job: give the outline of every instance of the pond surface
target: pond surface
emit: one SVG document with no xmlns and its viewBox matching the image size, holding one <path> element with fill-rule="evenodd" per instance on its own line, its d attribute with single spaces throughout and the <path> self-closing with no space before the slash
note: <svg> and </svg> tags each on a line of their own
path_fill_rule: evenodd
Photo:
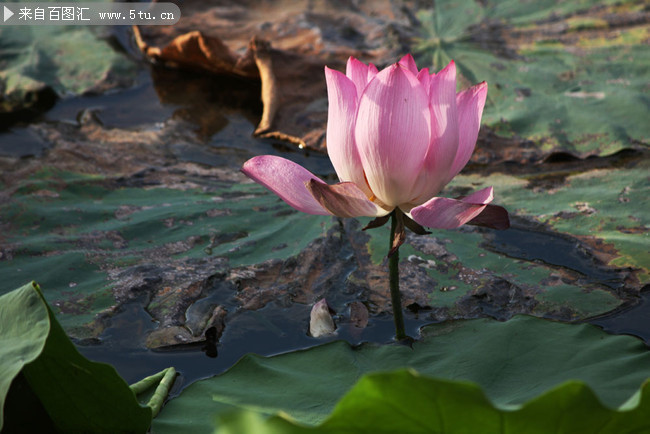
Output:
<svg viewBox="0 0 650 434">
<path fill-rule="evenodd" d="M 235 169 L 252 156 L 263 154 L 279 155 L 297 162 L 325 179 L 335 180 L 334 172 L 326 154 L 297 148 L 274 140 L 253 138 L 253 132 L 260 116 L 259 86 L 240 80 L 153 67 L 140 73 L 136 84 L 131 88 L 100 95 L 60 99 L 51 110 L 26 122 L 16 122 L 0 133 L 0 154 L 6 157 L 19 157 L 24 160 L 38 158 L 48 152 L 50 144 L 28 126 L 43 123 L 55 129 L 63 125 L 78 126 L 82 119 L 90 117 L 103 128 L 131 131 L 158 131 L 174 123 L 176 132 L 185 131 L 187 139 L 168 143 L 170 159 L 202 165 Z M 159 327 L 145 307 L 148 300 L 136 298 L 121 305 L 111 317 L 107 327 L 93 339 L 78 341 L 80 351 L 90 359 L 112 364 L 129 383 L 170 366 L 175 366 L 181 375 L 174 392 L 196 380 L 221 373 L 247 353 L 271 355 L 316 345 L 336 339 L 344 339 L 354 344 L 367 341 L 385 343 L 391 342 L 394 330 L 391 316 L 384 313 L 372 314 L 367 328 L 355 328 L 343 315 L 335 317 L 340 323 L 336 335 L 321 340 L 307 336 L 310 304 L 298 302 L 288 305 L 271 301 L 258 310 L 243 310 L 227 294 L 216 301 L 232 312 L 216 348 L 207 348 L 204 342 L 173 345 L 155 350 L 145 349 L 142 343 L 145 335 Z M 621 269 L 607 267 L 572 238 L 520 224 L 514 224 L 510 230 L 481 233 L 486 250 L 525 263 L 540 264 L 563 275 L 569 273 L 579 285 L 597 285 L 615 293 L 626 285 Z M 628 299 L 615 313 L 599 316 L 591 321 L 609 332 L 632 334 L 650 342 L 650 303 L 646 292 L 640 299 Z M 419 327 L 436 320 L 426 311 L 415 308 L 406 314 L 407 334 L 417 337 Z"/>
<path fill-rule="evenodd" d="M 187 128 L 196 140 L 173 148 L 174 156 L 180 160 L 216 167 L 240 167 L 247 159 L 260 154 L 280 155 L 295 161 L 324 178 L 334 178 L 334 172 L 327 156 L 274 141 L 252 137 L 261 109 L 257 95 L 259 88 L 238 80 L 157 68 L 139 75 L 139 84 L 129 89 L 101 95 L 83 96 L 59 100 L 52 109 L 28 122 L 19 121 L 0 134 L 0 155 L 23 158 L 38 158 L 48 151 L 49 144 L 27 126 L 31 123 L 78 125 L 81 117 L 91 115 L 106 128 L 146 131 L 160 129 L 165 122 L 176 121 L 185 122 Z M 310 306 L 296 304 L 291 307 L 273 306 L 237 317 L 230 321 L 217 346 L 218 355 L 206 354 L 205 344 L 188 344 L 162 350 L 147 350 L 142 344 L 142 337 L 159 327 L 146 310 L 144 299 L 122 305 L 97 340 L 78 344 L 78 348 L 88 359 L 109 363 L 130 383 L 173 365 L 181 375 L 175 386 L 175 393 L 193 381 L 223 372 L 246 353 L 271 355 L 316 345 L 342 338 L 354 344 L 368 341 L 384 343 L 393 341 L 394 328 L 392 317 L 387 315 L 375 316 L 367 328 L 357 329 L 349 323 L 340 325 L 333 336 L 318 339 L 307 336 Z M 408 317 L 407 328 L 411 336 L 416 336 L 419 328 L 426 321 Z M 207 88 L 214 90 L 207 93 L 200 90 Z"/>
</svg>

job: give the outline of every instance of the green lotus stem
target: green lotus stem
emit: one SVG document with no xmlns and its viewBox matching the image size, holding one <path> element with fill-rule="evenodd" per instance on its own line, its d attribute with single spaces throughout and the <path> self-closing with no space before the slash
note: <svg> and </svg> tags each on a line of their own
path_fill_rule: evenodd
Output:
<svg viewBox="0 0 650 434">
<path fill-rule="evenodd" d="M 156 374 L 149 376 L 130 386 L 131 390 L 137 395 L 141 394 L 152 387 L 157 384 L 156 390 L 147 404 L 152 410 L 152 418 L 158 414 L 175 380 L 176 372 L 174 367 L 170 367 Z"/>
<path fill-rule="evenodd" d="M 147 377 L 129 386 L 133 392 L 136 396 L 144 392 L 150 388 L 155 384 L 158 384 L 164 376 L 168 369 L 164 369 L 163 371 Z"/>
<path fill-rule="evenodd" d="M 399 248 L 395 248 L 389 256 L 389 282 L 394 321 L 396 332 L 396 339 L 400 341 L 407 338 L 405 330 L 401 301 L 401 296 L 399 286 Z M 393 249 L 396 233 L 398 215 L 396 215 L 397 209 L 391 213 L 391 233 L 390 237 L 389 252 Z"/>
<path fill-rule="evenodd" d="M 147 405 L 152 409 L 152 418 L 157 416 L 174 382 L 176 376 L 176 372 L 174 368 L 170 366 L 166 371 L 165 375 L 156 389 L 154 394 L 149 401 Z"/>
</svg>

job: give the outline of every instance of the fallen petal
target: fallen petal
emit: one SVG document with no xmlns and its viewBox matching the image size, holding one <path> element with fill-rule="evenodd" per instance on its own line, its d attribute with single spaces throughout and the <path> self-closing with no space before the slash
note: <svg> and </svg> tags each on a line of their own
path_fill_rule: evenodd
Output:
<svg viewBox="0 0 650 434">
<path fill-rule="evenodd" d="M 310 316 L 309 334 L 314 337 L 319 337 L 329 335 L 335 332 L 336 327 L 332 318 L 329 307 L 325 299 L 322 299 L 314 305 L 311 311 Z"/>
<path fill-rule="evenodd" d="M 277 195 L 294 209 L 310 214 L 321 215 L 332 215 L 329 211 L 322 207 L 306 188 L 304 184 L 312 180 L 316 183 L 325 184 L 325 183 L 303 167 L 289 160 L 276 156 L 265 155 L 255 157 L 245 162 L 241 170 L 245 174 Z"/>
<path fill-rule="evenodd" d="M 329 185 L 313 179 L 306 182 L 306 186 L 313 196 L 322 206 L 333 214 L 342 217 L 352 217 L 367 216 L 374 217 L 386 215 L 391 212 L 380 207 L 368 199 L 364 193 L 353 183 L 349 182 L 345 182 L 333 185 Z"/>
</svg>

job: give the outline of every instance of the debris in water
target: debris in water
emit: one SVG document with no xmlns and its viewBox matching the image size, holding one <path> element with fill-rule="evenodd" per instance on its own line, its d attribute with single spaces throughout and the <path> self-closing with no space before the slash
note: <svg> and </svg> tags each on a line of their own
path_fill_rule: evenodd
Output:
<svg viewBox="0 0 650 434">
<path fill-rule="evenodd" d="M 320 337 L 329 335 L 335 332 L 336 327 L 332 318 L 329 307 L 326 300 L 322 299 L 314 305 L 311 311 L 310 318 L 309 334 L 314 337 Z"/>
</svg>

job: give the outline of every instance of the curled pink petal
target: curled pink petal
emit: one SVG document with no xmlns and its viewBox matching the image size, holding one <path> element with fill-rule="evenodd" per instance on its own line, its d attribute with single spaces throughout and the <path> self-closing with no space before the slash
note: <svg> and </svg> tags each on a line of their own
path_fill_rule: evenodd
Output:
<svg viewBox="0 0 650 434">
<path fill-rule="evenodd" d="M 245 162 L 241 171 L 256 182 L 262 185 L 278 196 L 296 210 L 310 214 L 321 215 L 332 215 L 329 211 L 322 207 L 307 189 L 305 184 L 311 180 L 318 183 L 326 184 L 303 167 L 291 161 L 277 156 L 265 155 L 255 157 Z"/>
<path fill-rule="evenodd" d="M 417 76 L 418 74 L 418 69 L 414 59 L 413 58 L 411 54 L 407 54 L 401 58 L 398 63 L 399 64 L 408 69 L 413 75 Z"/>
<path fill-rule="evenodd" d="M 490 203 L 493 199 L 493 187 L 487 187 L 473 193 L 468 196 L 458 199 L 466 203 L 477 204 L 485 204 Z"/>
<path fill-rule="evenodd" d="M 459 147 L 449 173 L 447 180 L 449 181 L 460 172 L 470 159 L 474 150 L 479 131 L 482 114 L 486 99 L 488 88 L 487 83 L 483 82 L 470 88 L 458 93 L 457 100 L 459 123 L 462 127 L 459 133 Z"/>
<path fill-rule="evenodd" d="M 418 223 L 429 228 L 452 229 L 457 228 L 469 222 L 480 214 L 493 199 L 493 192 L 492 187 L 488 187 L 459 200 L 439 197 L 436 197 L 419 206 L 412 209 L 409 214 Z"/>
<path fill-rule="evenodd" d="M 431 139 L 418 181 L 413 187 L 411 194 L 411 202 L 416 205 L 420 204 L 437 194 L 448 181 L 448 174 L 458 149 L 459 131 L 459 123 L 456 102 L 456 68 L 453 60 L 445 68 L 430 78 L 430 85 L 429 96 L 431 104 Z"/>
<path fill-rule="evenodd" d="M 328 154 L 339 178 L 343 182 L 350 181 L 362 188 L 367 195 L 371 194 L 366 184 L 359 154 L 354 139 L 354 127 L 358 102 L 355 84 L 348 77 L 340 72 L 325 67 L 325 73 L 327 85 L 329 106 L 328 111 L 327 134 L 326 140 Z M 348 65 L 354 65 L 359 62 L 352 58 Z M 349 66 L 348 70 L 358 71 L 356 66 Z M 364 77 L 367 71 L 363 71 Z"/>
<path fill-rule="evenodd" d="M 306 182 L 306 187 L 322 206 L 333 214 L 340 217 L 354 217 L 365 216 L 376 217 L 388 214 L 390 211 L 381 208 L 367 198 L 365 194 L 353 183 L 347 182 L 331 185 L 326 184 L 313 179 Z"/>
<path fill-rule="evenodd" d="M 465 224 L 486 227 L 499 230 L 503 230 L 510 227 L 509 215 L 506 209 L 500 206 L 488 204 L 482 212 Z"/>
<path fill-rule="evenodd" d="M 410 192 L 417 176 L 429 144 L 431 118 L 426 93 L 421 84 L 409 70 L 398 65 L 392 65 L 378 73 L 376 77 L 368 84 L 360 100 L 355 127 L 355 140 L 369 185 L 375 196 L 385 204 L 393 207 L 408 201 Z"/>
</svg>

